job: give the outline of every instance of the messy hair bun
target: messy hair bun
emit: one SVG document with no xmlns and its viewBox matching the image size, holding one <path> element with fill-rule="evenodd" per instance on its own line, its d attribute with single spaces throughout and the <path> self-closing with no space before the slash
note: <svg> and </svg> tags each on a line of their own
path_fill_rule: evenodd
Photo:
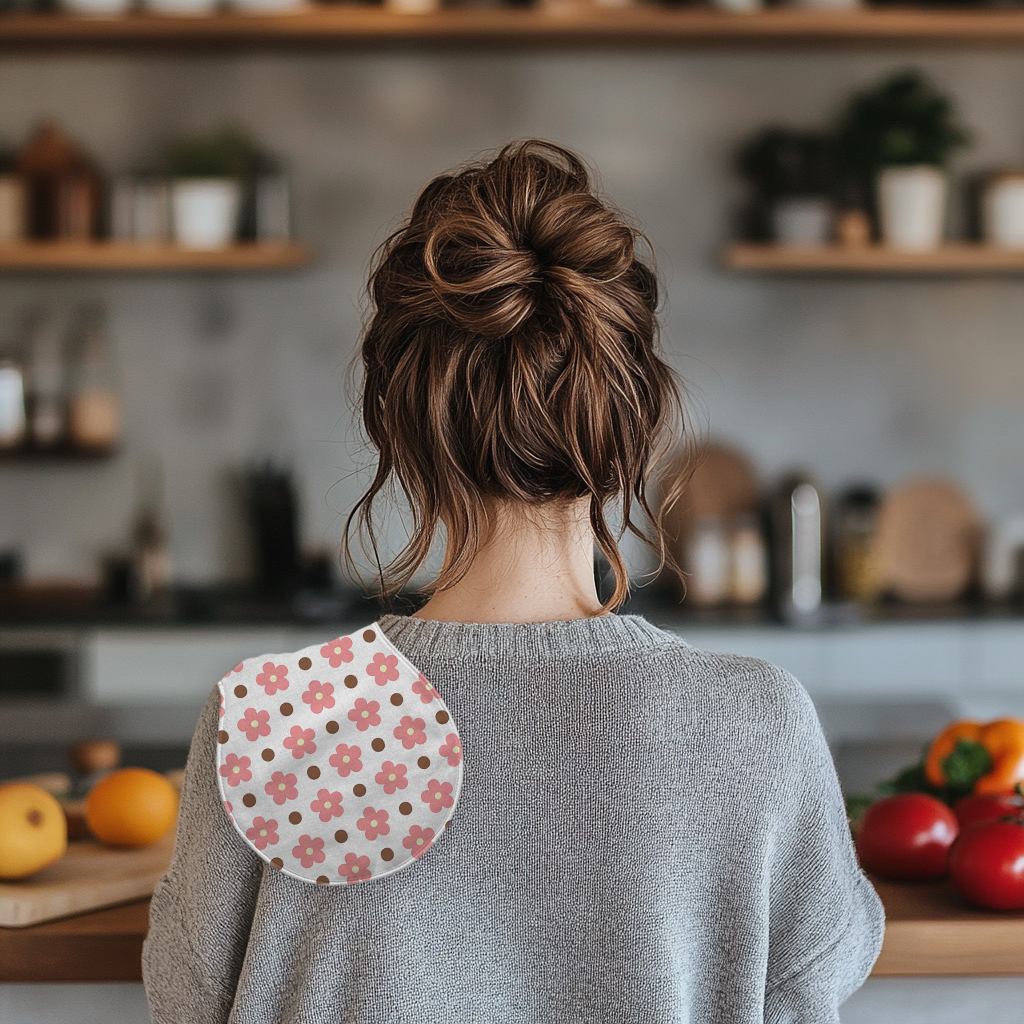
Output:
<svg viewBox="0 0 1024 1024">
<path fill-rule="evenodd" d="M 684 415 L 681 380 L 657 354 L 656 275 L 636 251 L 645 238 L 593 192 L 588 171 L 576 154 L 549 142 L 527 140 L 508 144 L 492 159 L 434 179 L 419 194 L 408 222 L 385 241 L 376 254 L 368 285 L 372 309 L 359 350 L 365 375 L 360 403 L 364 426 L 379 455 L 376 476 L 345 522 L 345 554 L 349 564 L 348 528 L 357 512 L 376 552 L 371 515 L 373 499 L 395 473 L 413 509 L 413 537 L 380 575 L 381 591 L 387 602 L 409 582 L 427 557 L 439 523 L 446 526 L 449 558 L 428 593 L 450 588 L 467 570 L 484 535 L 484 497 L 535 505 L 590 496 L 590 520 L 598 544 L 614 570 L 617 588 L 604 607 L 614 610 L 627 598 L 629 585 L 624 562 L 603 514 L 608 499 L 622 495 L 622 523 L 674 569 L 660 519 L 649 507 L 645 489 L 654 464 L 681 439 Z M 633 498 L 655 525 L 656 537 L 650 540 L 629 517 Z M 662 502 L 663 511 L 679 497 L 675 492 Z"/>
</svg>

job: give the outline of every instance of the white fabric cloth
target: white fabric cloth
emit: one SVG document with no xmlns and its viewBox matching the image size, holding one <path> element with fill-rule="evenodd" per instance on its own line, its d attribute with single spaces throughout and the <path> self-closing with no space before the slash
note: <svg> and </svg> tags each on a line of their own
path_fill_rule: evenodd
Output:
<svg viewBox="0 0 1024 1024">
<path fill-rule="evenodd" d="M 439 838 L 459 799 L 463 773 L 461 740 L 447 708 L 432 684 L 388 639 L 376 622 L 343 637 L 287 654 L 269 654 L 245 660 L 218 682 L 221 698 L 216 771 L 222 800 L 241 839 L 266 861 L 289 876 L 314 884 L 345 885 L 384 877 L 416 863 Z"/>
</svg>

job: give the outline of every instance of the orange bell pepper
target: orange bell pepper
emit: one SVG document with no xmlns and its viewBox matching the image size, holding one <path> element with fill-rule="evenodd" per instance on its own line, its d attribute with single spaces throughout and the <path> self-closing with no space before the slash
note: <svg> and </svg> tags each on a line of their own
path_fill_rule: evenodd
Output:
<svg viewBox="0 0 1024 1024">
<path fill-rule="evenodd" d="M 975 795 L 996 795 L 1012 793 L 1018 783 L 1024 781 L 1024 720 L 1007 718 L 984 723 L 966 720 L 953 723 L 934 739 L 925 759 L 925 776 L 932 785 L 939 787 L 947 784 L 942 763 L 953 751 L 959 741 L 964 740 L 978 743 L 989 753 L 993 766 L 989 772 L 976 780 L 973 791 Z"/>
</svg>

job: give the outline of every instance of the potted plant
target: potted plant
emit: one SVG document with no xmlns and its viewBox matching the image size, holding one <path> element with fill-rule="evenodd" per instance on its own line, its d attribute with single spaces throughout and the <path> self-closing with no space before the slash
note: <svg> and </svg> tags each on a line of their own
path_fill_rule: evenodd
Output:
<svg viewBox="0 0 1024 1024">
<path fill-rule="evenodd" d="M 935 248 L 942 239 L 948 183 L 947 163 L 955 150 L 968 142 L 969 134 L 954 121 L 952 100 L 937 90 L 921 72 L 910 68 L 893 75 L 879 85 L 853 97 L 842 116 L 837 134 L 840 162 L 854 176 L 862 181 L 866 194 L 874 195 L 882 241 L 896 248 L 918 250 Z"/>
<path fill-rule="evenodd" d="M 225 127 L 213 133 L 180 141 L 169 149 L 168 162 L 172 180 L 171 189 L 172 227 L 174 240 L 183 247 L 195 249 L 214 249 L 226 247 L 237 240 L 243 181 L 249 175 L 257 150 L 249 136 L 238 128 Z"/>
<path fill-rule="evenodd" d="M 746 234 L 754 239 L 768 238 L 782 245 L 821 245 L 827 242 L 831 233 L 832 213 L 831 195 L 834 179 L 834 147 L 832 138 L 819 133 L 797 131 L 781 127 L 770 127 L 759 133 L 742 147 L 737 154 L 737 169 L 753 186 L 754 198 L 748 213 Z"/>
</svg>

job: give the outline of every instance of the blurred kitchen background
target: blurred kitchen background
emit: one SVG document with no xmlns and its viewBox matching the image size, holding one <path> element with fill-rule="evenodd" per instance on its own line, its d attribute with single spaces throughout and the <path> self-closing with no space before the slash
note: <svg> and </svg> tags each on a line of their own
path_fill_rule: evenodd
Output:
<svg viewBox="0 0 1024 1024">
<path fill-rule="evenodd" d="M 67 768 L 69 744 L 93 737 L 115 738 L 127 762 L 161 769 L 182 765 L 200 705 L 223 672 L 253 653 L 290 649 L 348 632 L 382 612 L 339 570 L 338 549 L 344 519 L 373 474 L 344 382 L 366 306 L 361 292 L 374 251 L 432 175 L 518 136 L 541 136 L 574 148 L 597 169 L 605 192 L 647 231 L 664 285 L 663 349 L 691 386 L 691 413 L 699 430 L 714 441 L 710 469 L 698 475 L 690 518 L 679 521 L 680 552 L 692 569 L 689 597 L 652 578 L 652 560 L 628 535 L 624 542 L 636 590 L 625 610 L 646 615 L 699 645 L 756 654 L 791 669 L 816 699 L 845 787 L 864 788 L 916 757 L 921 745 L 950 718 L 1024 713 L 1024 605 L 1019 603 L 1017 544 L 1024 543 L 1024 290 L 1012 269 L 989 273 L 788 275 L 725 266 L 723 248 L 739 234 L 751 187 L 737 168 L 737 151 L 772 124 L 819 133 L 834 123 L 854 94 L 915 68 L 951 102 L 971 141 L 950 162 L 947 238 L 970 239 L 973 225 L 971 182 L 980 172 L 1024 167 L 1024 63 L 1015 49 L 423 48 L 6 52 L 0 62 L 0 139 L 15 171 L 19 152 L 59 128 L 66 163 L 81 176 L 97 175 L 96 217 L 123 242 L 151 240 L 167 229 L 137 226 L 160 219 L 175 144 L 209 138 L 228 125 L 256 143 L 265 171 L 265 236 L 284 248 L 266 268 L 198 264 L 166 269 L 24 269 L 0 272 L 0 360 L 6 358 L 9 445 L 0 455 L 0 778 Z M 801 599 L 783 548 L 808 523 L 820 533 L 820 596 Z M 112 398 L 75 437 L 68 409 L 89 381 Z M 64 426 L 33 440 L 34 394 L 59 394 Z M 393 555 L 406 541 L 401 513 L 380 530 Z M 9 410 L 20 386 L 29 400 L 22 434 Z M 146 208 L 145 183 L 164 197 Z"/>
</svg>

